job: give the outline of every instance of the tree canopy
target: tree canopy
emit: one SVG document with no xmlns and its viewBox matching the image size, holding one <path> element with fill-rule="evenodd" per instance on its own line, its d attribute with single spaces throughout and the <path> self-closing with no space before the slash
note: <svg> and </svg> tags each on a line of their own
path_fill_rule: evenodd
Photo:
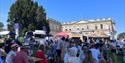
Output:
<svg viewBox="0 0 125 63">
<path fill-rule="evenodd" d="M 117 39 L 125 39 L 125 32 L 119 34 L 118 35 Z"/>
<path fill-rule="evenodd" d="M 0 28 L 4 27 L 4 25 L 1 21 L 0 24 Z"/>
<path fill-rule="evenodd" d="M 24 33 L 28 31 L 33 31 L 37 29 L 42 30 L 44 25 L 45 27 L 47 25 L 48 27 L 48 23 L 46 19 L 46 14 L 45 9 L 41 6 L 38 5 L 38 3 L 31 0 L 15 0 L 17 1 L 13 4 L 12 5 L 10 8 L 10 9 L 7 22 L 8 22 L 8 30 L 10 31 L 14 31 L 14 25 L 15 23 L 19 23 L 20 28 L 19 31 L 19 32 Z"/>
<path fill-rule="evenodd" d="M 0 31 L 2 31 L 4 26 L 4 25 L 1 21 L 0 23 Z"/>
</svg>

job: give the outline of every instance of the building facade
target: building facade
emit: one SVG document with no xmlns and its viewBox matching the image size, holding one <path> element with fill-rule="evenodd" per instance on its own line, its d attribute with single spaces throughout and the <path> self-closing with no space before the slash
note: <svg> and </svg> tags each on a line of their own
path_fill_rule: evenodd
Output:
<svg viewBox="0 0 125 63">
<path fill-rule="evenodd" d="M 62 27 L 60 22 L 51 18 L 46 19 L 49 21 L 50 33 L 50 34 L 54 35 L 58 33 L 59 32 L 61 32 L 61 27 Z"/>
<path fill-rule="evenodd" d="M 115 29 L 115 25 L 114 21 L 110 18 L 105 19 L 105 18 L 101 19 L 89 20 L 81 20 L 77 22 L 65 23 L 62 25 L 62 29 L 65 33 L 66 32 L 70 34 L 70 37 L 80 37 L 80 38 L 84 36 L 89 37 L 107 37 L 114 38 L 114 36 L 116 33 Z"/>
</svg>

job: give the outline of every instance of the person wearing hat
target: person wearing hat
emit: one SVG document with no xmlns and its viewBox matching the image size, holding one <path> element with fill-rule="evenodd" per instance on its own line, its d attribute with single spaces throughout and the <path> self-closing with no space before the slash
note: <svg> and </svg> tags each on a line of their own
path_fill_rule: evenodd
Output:
<svg viewBox="0 0 125 63">
<path fill-rule="evenodd" d="M 18 45 L 16 44 L 12 44 L 11 47 L 11 51 L 7 54 L 6 58 L 5 63 L 14 63 L 14 57 L 16 56 L 17 48 L 18 50 Z"/>
<path fill-rule="evenodd" d="M 5 52 L 8 53 L 10 52 L 12 43 L 15 43 L 15 35 L 17 35 L 13 32 L 11 32 L 7 35 L 9 35 L 9 37 L 5 42 Z"/>
<path fill-rule="evenodd" d="M 28 51 L 29 47 L 23 46 L 21 46 L 20 49 L 19 53 L 18 51 L 15 57 L 14 58 L 14 63 L 30 63 L 28 56 Z"/>
</svg>

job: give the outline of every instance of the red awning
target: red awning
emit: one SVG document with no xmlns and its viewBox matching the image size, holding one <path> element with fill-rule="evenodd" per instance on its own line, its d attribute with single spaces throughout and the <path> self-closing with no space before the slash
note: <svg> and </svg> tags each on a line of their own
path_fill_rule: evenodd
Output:
<svg viewBox="0 0 125 63">
<path fill-rule="evenodd" d="M 62 36 L 66 38 L 70 37 L 69 36 L 69 34 L 65 32 L 60 32 L 55 35 L 57 36 Z"/>
</svg>

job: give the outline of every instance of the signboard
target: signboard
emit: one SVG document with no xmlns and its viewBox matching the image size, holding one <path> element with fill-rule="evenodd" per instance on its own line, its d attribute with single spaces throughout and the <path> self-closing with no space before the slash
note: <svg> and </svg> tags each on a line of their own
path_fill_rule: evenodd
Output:
<svg viewBox="0 0 125 63">
<path fill-rule="evenodd" d="M 14 26 L 15 31 L 17 29 L 19 29 L 19 23 L 15 23 Z"/>
<path fill-rule="evenodd" d="M 15 23 L 14 26 L 14 27 L 16 34 L 16 39 L 17 37 L 19 34 L 18 35 L 19 31 L 19 23 Z"/>
</svg>

